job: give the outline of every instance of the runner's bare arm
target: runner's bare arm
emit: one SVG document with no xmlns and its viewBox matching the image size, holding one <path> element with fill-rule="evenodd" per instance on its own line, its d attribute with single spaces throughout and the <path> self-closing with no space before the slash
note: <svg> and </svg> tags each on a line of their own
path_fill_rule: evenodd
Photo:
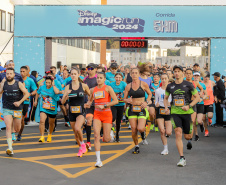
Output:
<svg viewBox="0 0 226 185">
<path fill-rule="evenodd" d="M 82 86 L 85 92 L 89 97 L 90 95 L 90 90 L 87 84 L 82 83 Z"/>
<path fill-rule="evenodd" d="M 93 92 L 94 88 L 93 88 L 90 90 L 90 94 L 88 102 L 84 105 L 84 108 L 90 108 L 91 105 L 93 101 Z"/>
<path fill-rule="evenodd" d="M 167 111 L 169 111 L 168 106 L 168 101 L 169 95 L 166 95 L 165 93 L 164 102 L 165 111 L 168 115 L 169 112 Z"/>
<path fill-rule="evenodd" d="M 191 105 L 192 107 L 198 103 L 200 98 L 199 93 L 197 93 L 192 96 L 194 96 L 194 100 L 190 103 L 190 107 Z"/>
<path fill-rule="evenodd" d="M 21 103 L 23 103 L 30 95 L 30 94 L 25 87 L 25 85 L 23 83 L 19 82 L 19 87 L 22 92 L 23 92 L 24 96 L 23 97 L 20 101 L 16 102 L 14 102 L 14 105 L 17 107 L 19 107 Z"/>
<path fill-rule="evenodd" d="M 3 92 L 4 82 L 5 84 L 6 79 L 4 78 L 0 84 L 0 94 L 4 93 Z"/>
<path fill-rule="evenodd" d="M 63 97 L 62 98 L 61 103 L 64 104 L 65 104 L 66 100 L 68 99 L 68 95 L 69 95 L 71 91 L 69 91 L 69 86 L 68 84 L 65 88 Z"/>
<path fill-rule="evenodd" d="M 146 101 L 149 102 L 151 100 L 152 94 L 149 88 L 148 84 L 142 81 L 141 83 L 144 88 L 144 89 L 148 95 L 148 97 Z"/>
<path fill-rule="evenodd" d="M 196 86 L 200 89 L 200 94 L 203 94 L 203 87 L 198 83 L 200 82 L 195 82 Z"/>
<path fill-rule="evenodd" d="M 124 91 L 124 100 L 123 100 L 125 103 L 130 103 L 128 102 L 129 100 L 130 99 L 132 98 L 129 98 L 128 100 L 128 95 L 129 91 L 131 87 L 131 83 L 127 85 Z"/>
<path fill-rule="evenodd" d="M 116 95 L 113 89 L 111 88 L 113 87 L 107 86 L 106 89 L 107 93 L 108 91 L 110 95 L 113 100 L 114 101 L 109 102 L 111 103 L 106 104 L 108 108 L 109 107 L 110 107 L 114 105 L 118 104 L 118 100 Z"/>
</svg>

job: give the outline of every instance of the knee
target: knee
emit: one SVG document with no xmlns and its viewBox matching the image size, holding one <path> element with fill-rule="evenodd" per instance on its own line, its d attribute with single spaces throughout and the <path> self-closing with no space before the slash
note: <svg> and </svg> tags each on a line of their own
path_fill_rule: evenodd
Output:
<svg viewBox="0 0 226 185">
<path fill-rule="evenodd" d="M 77 126 L 75 126 L 74 129 L 75 133 L 78 133 L 79 132 L 81 128 L 80 128 Z"/>
<path fill-rule="evenodd" d="M 92 119 L 88 119 L 87 122 L 87 126 L 91 126 L 92 124 Z"/>
<path fill-rule="evenodd" d="M 21 128 L 21 126 L 16 127 L 14 128 L 15 132 L 19 132 Z"/>
<path fill-rule="evenodd" d="M 100 140 L 100 133 L 98 134 L 94 133 L 94 140 Z"/>
<path fill-rule="evenodd" d="M 176 137 L 182 137 L 182 132 L 178 130 L 176 130 L 175 133 Z"/>
<path fill-rule="evenodd" d="M 171 136 L 172 135 L 172 131 L 166 131 L 166 134 L 167 136 Z"/>
<path fill-rule="evenodd" d="M 161 136 L 162 135 L 166 134 L 165 133 L 165 129 L 164 128 L 160 129 Z M 168 134 L 167 133 L 167 135 L 168 135 Z"/>
</svg>

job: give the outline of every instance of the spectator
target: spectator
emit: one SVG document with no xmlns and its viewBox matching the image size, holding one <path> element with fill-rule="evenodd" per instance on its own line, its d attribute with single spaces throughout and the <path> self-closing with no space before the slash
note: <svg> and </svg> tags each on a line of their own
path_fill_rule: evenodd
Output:
<svg viewBox="0 0 226 185">
<path fill-rule="evenodd" d="M 224 84 L 220 77 L 222 75 L 218 72 L 214 72 L 216 73 L 212 74 L 214 77 L 215 82 L 216 80 L 216 85 L 214 87 L 214 96 L 216 112 L 216 126 L 224 127 L 223 126 L 223 109 L 220 105 L 223 101 L 225 98 L 225 89 Z"/>
<path fill-rule="evenodd" d="M 61 64 L 60 69 L 57 73 L 58 75 L 62 77 L 63 75 L 64 66 L 62 65 Z"/>
</svg>

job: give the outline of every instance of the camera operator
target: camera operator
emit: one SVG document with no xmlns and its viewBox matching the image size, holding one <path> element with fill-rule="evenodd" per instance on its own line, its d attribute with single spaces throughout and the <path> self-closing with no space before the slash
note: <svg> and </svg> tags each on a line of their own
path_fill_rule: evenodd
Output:
<svg viewBox="0 0 226 185">
<path fill-rule="evenodd" d="M 220 77 L 221 76 L 219 72 L 214 72 L 216 73 L 212 74 L 214 77 L 215 82 L 216 80 L 216 85 L 214 87 L 214 96 L 216 111 L 216 126 L 224 127 L 223 126 L 223 108 L 219 105 L 224 102 L 223 101 L 225 98 L 225 87 L 223 82 Z"/>
</svg>

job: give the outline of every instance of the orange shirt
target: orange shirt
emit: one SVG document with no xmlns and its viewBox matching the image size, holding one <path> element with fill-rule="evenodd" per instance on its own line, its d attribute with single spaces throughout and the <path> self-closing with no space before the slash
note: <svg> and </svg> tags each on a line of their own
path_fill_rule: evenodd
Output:
<svg viewBox="0 0 226 185">
<path fill-rule="evenodd" d="M 214 103 L 214 98 L 212 86 L 211 82 L 209 79 L 209 83 L 207 87 L 206 85 L 207 97 L 204 101 L 204 105 L 210 105 Z"/>
<path fill-rule="evenodd" d="M 95 105 L 104 105 L 110 102 L 111 102 L 111 97 L 109 93 L 104 89 L 106 89 L 106 85 L 105 84 L 102 88 L 98 88 L 97 86 L 95 87 L 93 93 L 94 101 Z M 108 108 L 102 110 L 95 107 L 95 111 L 112 111 L 110 110 L 112 109 Z"/>
</svg>

